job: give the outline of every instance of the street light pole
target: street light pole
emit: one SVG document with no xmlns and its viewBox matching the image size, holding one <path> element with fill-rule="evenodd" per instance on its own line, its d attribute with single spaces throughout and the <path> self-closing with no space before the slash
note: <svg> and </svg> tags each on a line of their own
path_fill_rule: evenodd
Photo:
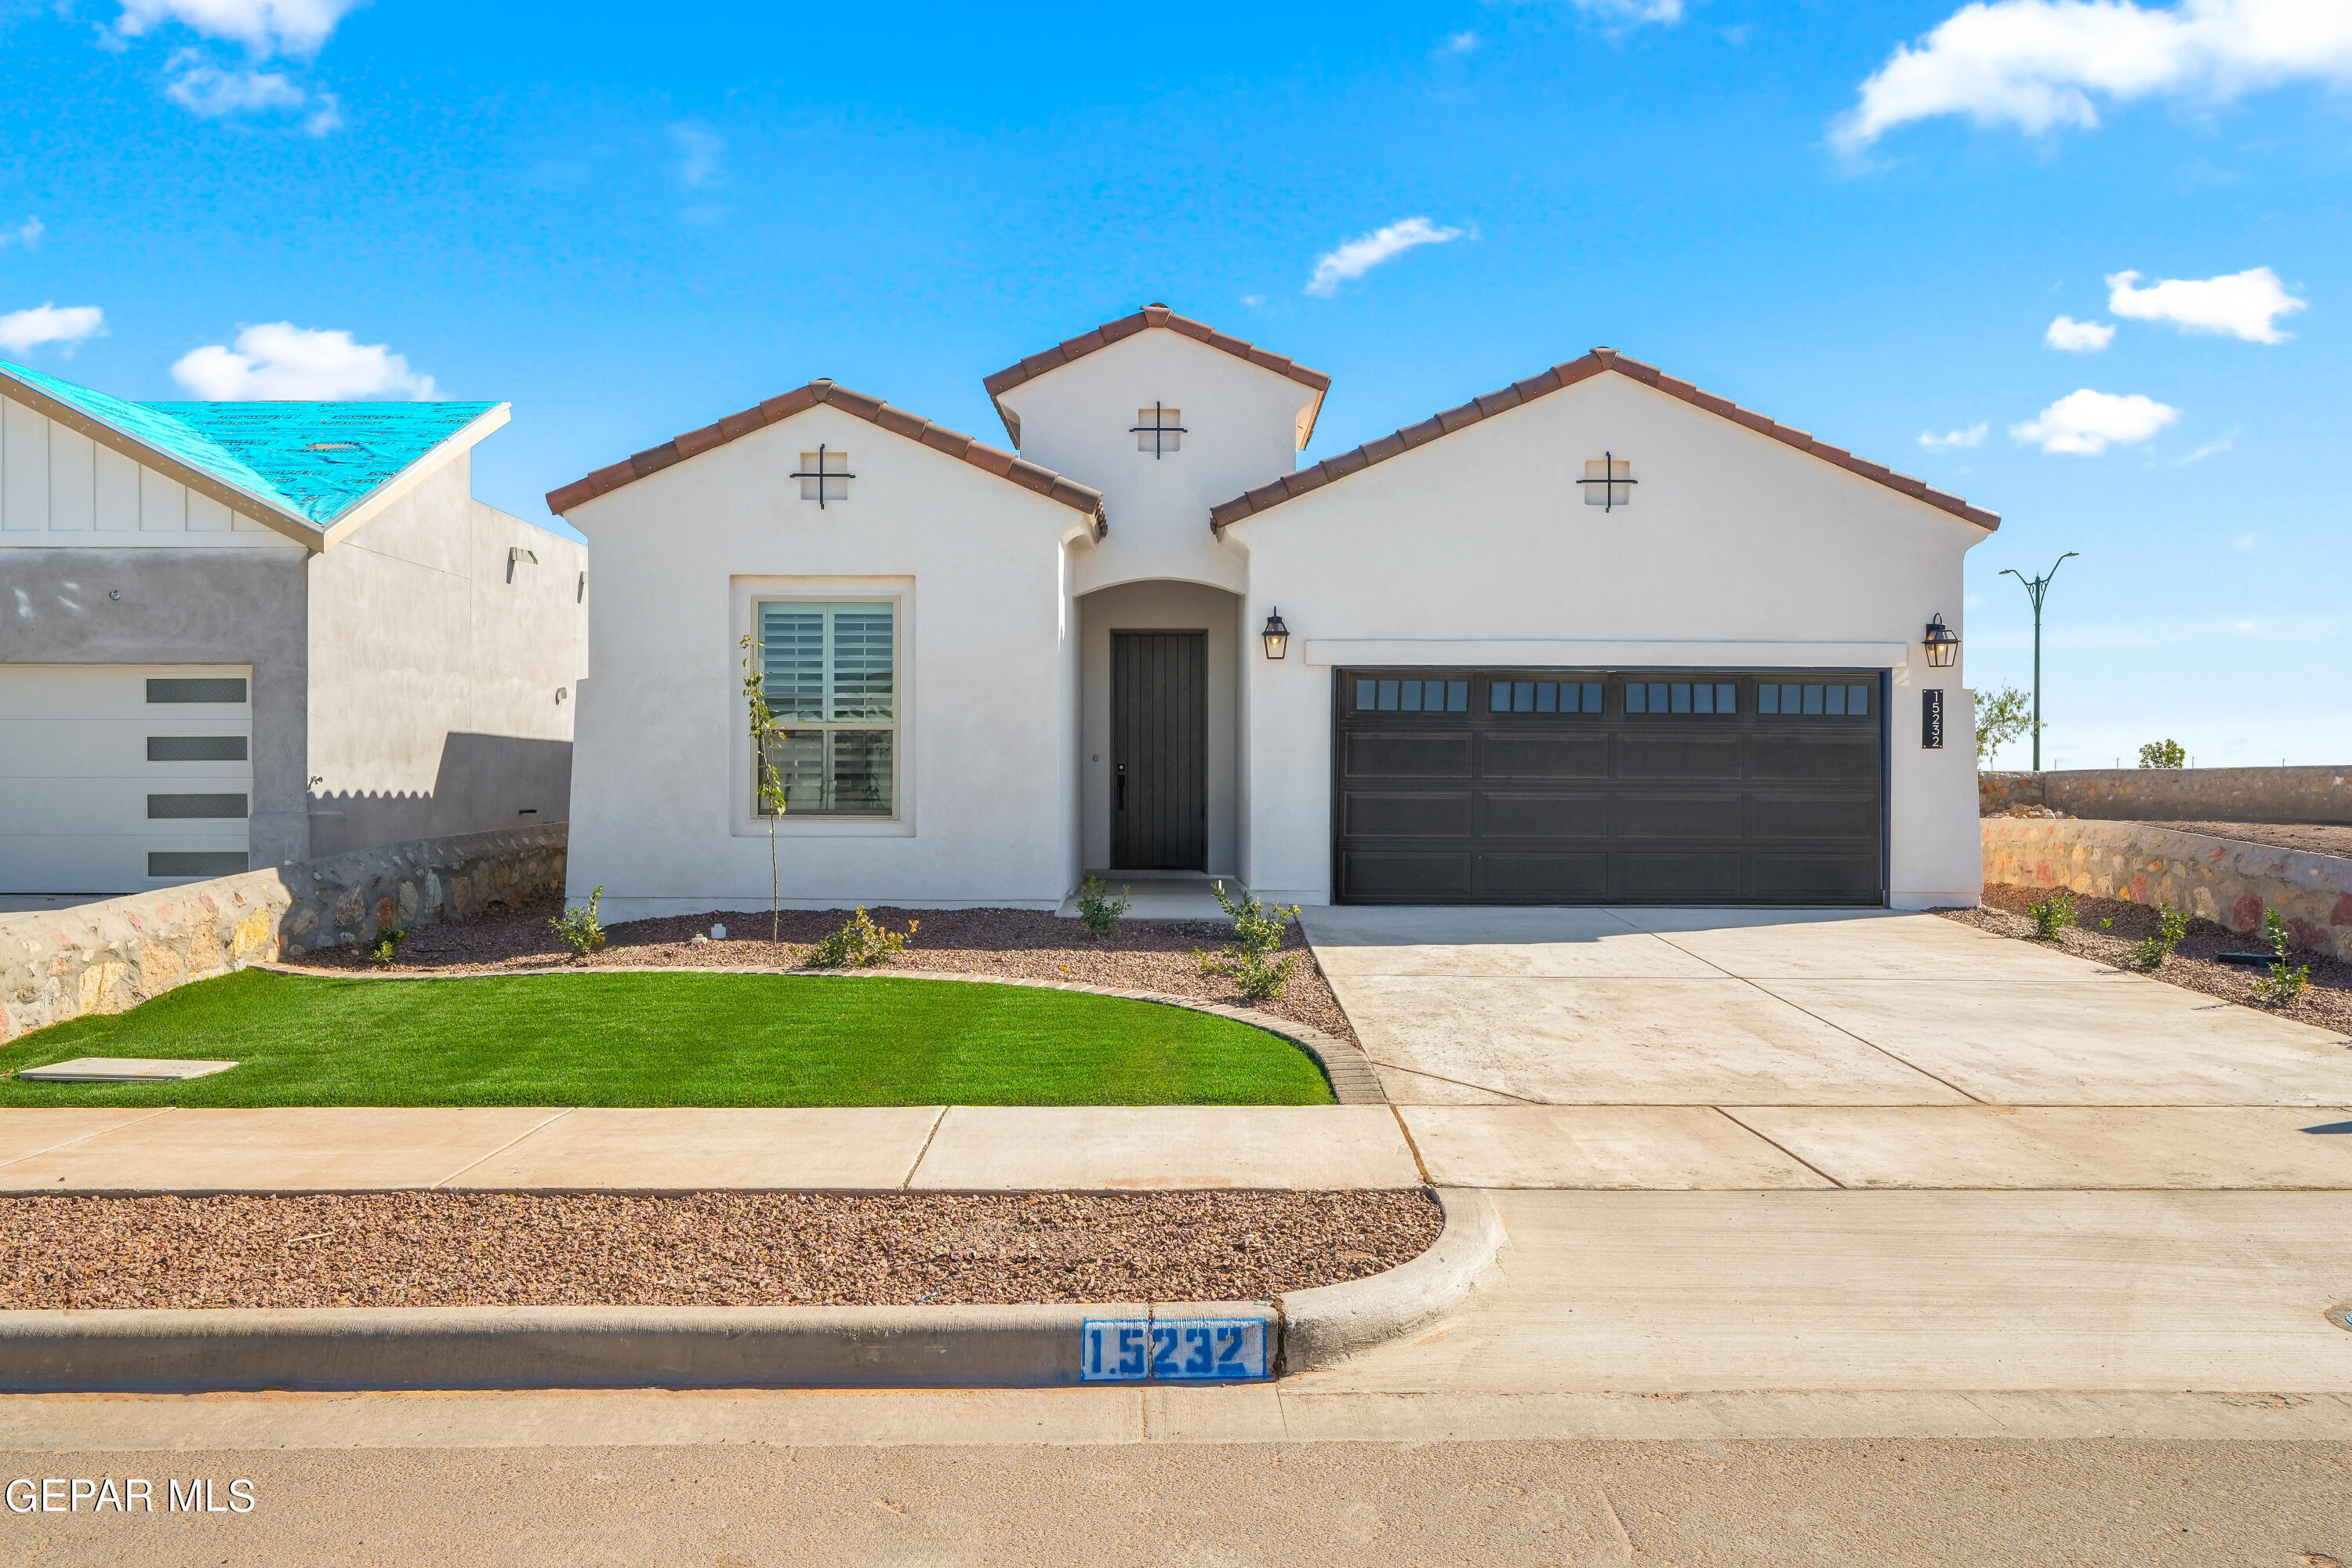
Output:
<svg viewBox="0 0 2352 1568">
<path fill-rule="evenodd" d="M 2000 574 L 2017 576 L 2028 593 L 2033 612 L 2032 769 L 2037 773 L 2042 770 L 2041 664 L 2042 613 L 2048 586 L 2063 560 L 2076 557 L 2080 552 L 2069 552 L 2062 555 L 2047 573 L 2039 577 L 2029 579 L 2014 569 L 2004 569 Z"/>
</svg>

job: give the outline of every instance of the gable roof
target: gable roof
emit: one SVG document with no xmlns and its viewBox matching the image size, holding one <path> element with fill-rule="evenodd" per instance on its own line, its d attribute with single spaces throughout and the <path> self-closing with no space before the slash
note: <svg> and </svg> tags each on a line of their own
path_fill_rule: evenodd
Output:
<svg viewBox="0 0 2352 1568">
<path fill-rule="evenodd" d="M 1170 310 L 1166 305 L 1156 302 L 1025 359 L 982 380 L 1013 442 L 1020 445 L 1019 416 L 1003 405 L 1001 394 L 1137 333 L 1150 329 L 1170 330 L 1311 388 L 1316 395 L 1298 423 L 1296 447 L 1302 450 L 1310 438 L 1332 377 Z"/>
<path fill-rule="evenodd" d="M 476 440 L 506 421 L 506 405 L 478 402 L 368 403 L 289 402 L 130 402 L 21 366 L 0 362 L 0 388 L 58 420 L 315 549 L 321 549 L 381 508 L 367 505 L 404 476 L 422 477 L 418 467 L 470 429 Z"/>
<path fill-rule="evenodd" d="M 1023 458 L 935 424 L 877 398 L 821 378 L 607 467 L 547 494 L 547 506 L 560 515 L 594 497 L 604 495 L 677 463 L 820 405 L 834 407 L 1087 514 L 1093 519 L 1097 539 L 1108 531 L 1103 493 Z"/>
<path fill-rule="evenodd" d="M 1210 524 L 1214 531 L 1444 436 L 1606 372 L 1623 375 L 1990 531 L 1999 527 L 1999 515 L 1831 445 L 1606 348 L 1602 347 L 1531 377 L 1253 489 L 1211 509 Z"/>
</svg>

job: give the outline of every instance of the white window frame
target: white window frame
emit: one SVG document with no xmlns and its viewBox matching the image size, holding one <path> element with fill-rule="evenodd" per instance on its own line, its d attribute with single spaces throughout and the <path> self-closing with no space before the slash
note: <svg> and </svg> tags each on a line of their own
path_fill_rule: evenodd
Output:
<svg viewBox="0 0 2352 1568">
<path fill-rule="evenodd" d="M 727 699 L 732 739 L 728 748 L 730 815 L 734 837 L 766 837 L 772 824 L 779 835 L 810 837 L 911 837 L 915 833 L 916 696 L 912 668 L 914 598 L 912 578 L 756 578 L 735 579 Z M 839 604 L 863 601 L 893 606 L 894 751 L 892 810 L 889 815 L 790 813 L 775 817 L 761 815 L 752 784 L 754 761 L 740 683 L 741 637 L 758 634 L 760 606 L 771 604 Z M 882 726 L 843 722 L 828 728 L 878 728 Z"/>
</svg>

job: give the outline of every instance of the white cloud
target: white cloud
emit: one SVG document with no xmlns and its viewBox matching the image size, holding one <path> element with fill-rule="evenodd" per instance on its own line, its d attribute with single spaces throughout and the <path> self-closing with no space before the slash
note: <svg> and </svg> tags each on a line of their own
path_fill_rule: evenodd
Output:
<svg viewBox="0 0 2352 1568">
<path fill-rule="evenodd" d="M 1463 236 L 1463 229 L 1434 226 L 1426 216 L 1409 217 L 1349 241 L 1318 258 L 1304 292 L 1320 298 L 1333 297 L 1341 282 L 1362 277 L 1368 270 L 1410 249 L 1423 245 L 1448 243 Z"/>
<path fill-rule="evenodd" d="M 306 93 L 285 74 L 272 71 L 226 70 L 208 65 L 194 65 L 167 87 L 167 96 L 196 114 L 215 117 L 243 110 L 300 107 L 306 100 Z"/>
<path fill-rule="evenodd" d="M 2287 293 L 2273 270 L 2263 267 L 2205 279 L 2160 279 L 2146 289 L 2136 287 L 2141 274 L 2129 270 L 2108 276 L 2110 310 L 2129 319 L 2170 322 L 2184 332 L 2231 335 L 2251 342 L 2279 343 L 2291 335 L 2276 330 L 2277 318 L 2305 309 L 2306 302 Z"/>
<path fill-rule="evenodd" d="M 15 229 L 0 229 L 0 249 L 4 249 L 12 244 L 21 245 L 28 249 L 36 247 L 46 231 L 44 224 L 37 216 L 29 216 Z"/>
<path fill-rule="evenodd" d="M 2129 0 L 1978 0 L 1960 8 L 1916 44 L 1905 44 L 1860 88 L 1859 101 L 1831 128 L 1832 143 L 1853 153 L 1901 124 L 1958 114 L 1980 125 L 2011 124 L 2035 134 L 2063 125 L 2089 129 L 2099 124 L 2099 100 L 2115 104 L 2158 94 L 2220 100 L 2295 79 L 2352 82 L 2352 8 L 2336 0 L 2183 0 L 2170 7 L 2145 7 Z"/>
<path fill-rule="evenodd" d="M 2236 536 L 2233 542 L 2234 547 L 2242 552 L 2253 550 L 2258 547 L 2261 542 L 2261 535 L 2253 531 Z"/>
<path fill-rule="evenodd" d="M 284 321 L 245 328 L 233 346 L 210 345 L 192 351 L 172 365 L 173 376 L 199 397 L 208 400 L 341 400 L 382 397 L 429 400 L 435 390 L 433 377 L 414 374 L 404 356 L 391 353 L 385 345 L 362 345 L 345 330 L 301 329 Z"/>
<path fill-rule="evenodd" d="M 2235 436 L 2240 432 L 2234 428 L 2220 437 L 2182 457 L 2171 460 L 2172 466 L 2187 466 L 2233 449 Z"/>
<path fill-rule="evenodd" d="M 2073 353 L 2096 353 L 2107 348 L 2115 334 L 2116 327 L 2097 321 L 2077 321 L 2068 316 L 2061 315 L 2052 321 L 2045 332 L 2045 342 L 2049 347 Z"/>
<path fill-rule="evenodd" d="M 17 353 L 47 343 L 75 344 L 103 331 L 103 311 L 96 306 L 58 308 L 47 301 L 40 306 L 0 315 L 0 347 Z"/>
<path fill-rule="evenodd" d="M 177 22 L 203 37 L 241 44 L 257 60 L 280 53 L 302 59 L 315 55 L 326 43 L 343 16 L 359 6 L 362 0 L 123 0 L 122 11 L 113 28 L 122 37 L 140 37 L 170 22 Z"/>
<path fill-rule="evenodd" d="M 1570 0 L 1577 9 L 1615 21 L 1639 23 L 1675 24 L 1683 18 L 1683 0 Z"/>
<path fill-rule="evenodd" d="M 2112 395 L 2085 388 L 2075 391 L 2046 407 L 2035 420 L 2011 426 L 2010 435 L 2020 442 L 2037 444 L 2048 454 L 2099 455 L 2110 445 L 2130 445 L 2144 441 L 2179 419 L 2181 411 L 2141 395 Z"/>
<path fill-rule="evenodd" d="M 728 146 L 724 141 L 705 130 L 689 124 L 673 124 L 668 129 L 672 142 L 680 157 L 677 172 L 681 184 L 690 190 L 706 189 L 720 180 L 720 157 Z"/>
<path fill-rule="evenodd" d="M 1474 51 L 1481 44 L 1479 35 L 1475 31 L 1466 30 L 1447 35 L 1443 40 L 1438 52 L 1443 55 L 1460 55 Z"/>
<path fill-rule="evenodd" d="M 1918 437 L 1918 443 L 1923 447 L 1934 449 L 1975 447 L 1979 445 L 1987 436 L 1989 428 L 1988 423 L 1980 422 L 1968 428 L 1952 430 L 1942 435 L 1924 431 Z"/>
<path fill-rule="evenodd" d="M 1265 303 L 1265 297 L 1262 295 L 1252 294 L 1241 296 L 1241 302 L 1246 306 L 1254 309 L 1262 308 Z"/>
</svg>

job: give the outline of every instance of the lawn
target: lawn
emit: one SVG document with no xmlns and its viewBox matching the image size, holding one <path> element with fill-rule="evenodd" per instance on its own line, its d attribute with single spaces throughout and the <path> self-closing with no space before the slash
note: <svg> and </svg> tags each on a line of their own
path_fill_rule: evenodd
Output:
<svg viewBox="0 0 2352 1568">
<path fill-rule="evenodd" d="M 0 1106 L 798 1106 L 1331 1103 L 1330 1088 L 1312 1058 L 1281 1037 L 1229 1019 L 1168 1005 L 1022 986 L 878 977 L 593 973 L 470 979 L 398 981 L 298 976 L 252 970 L 178 988 L 126 1014 L 74 1019 L 0 1047 L 0 1071 L 85 1056 L 235 1058 L 240 1067 L 180 1084 L 48 1085 L 0 1078 Z"/>
</svg>

